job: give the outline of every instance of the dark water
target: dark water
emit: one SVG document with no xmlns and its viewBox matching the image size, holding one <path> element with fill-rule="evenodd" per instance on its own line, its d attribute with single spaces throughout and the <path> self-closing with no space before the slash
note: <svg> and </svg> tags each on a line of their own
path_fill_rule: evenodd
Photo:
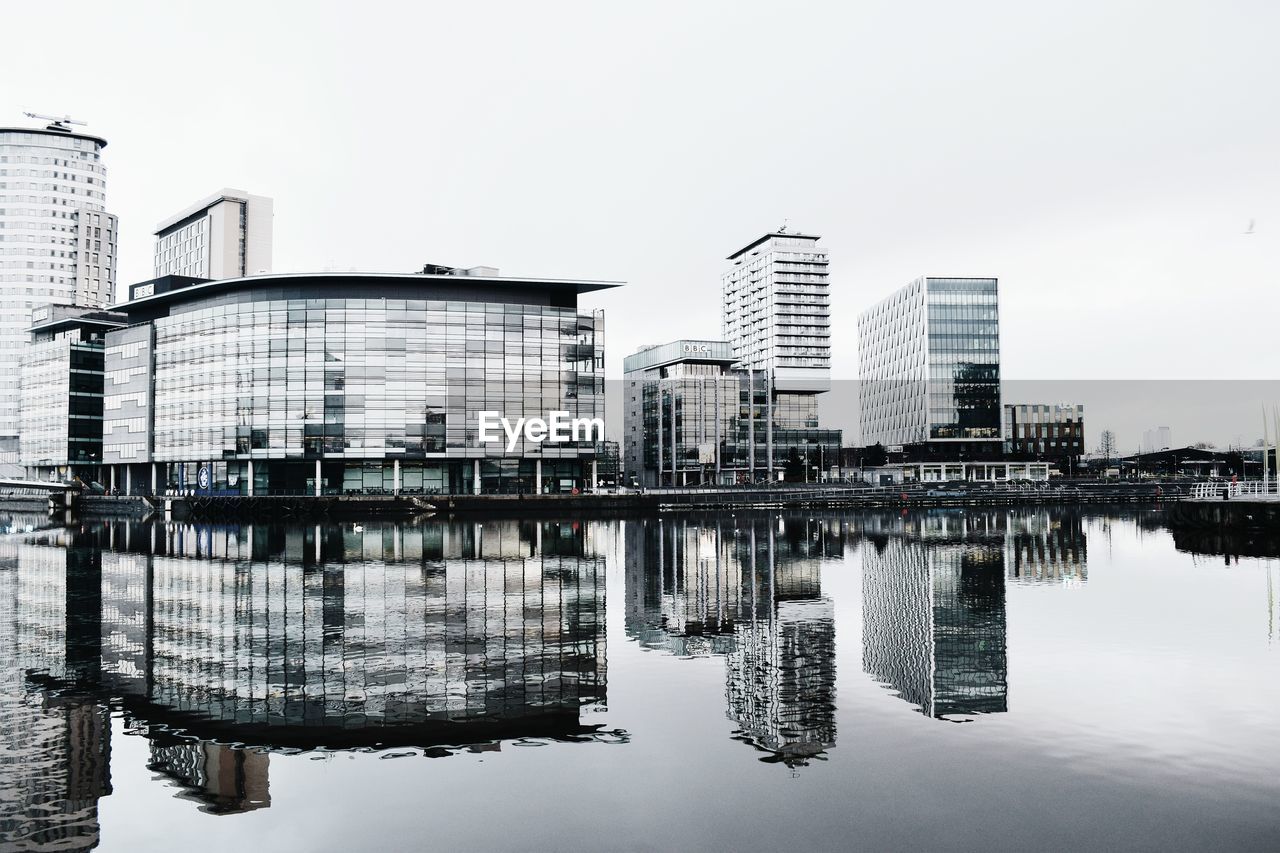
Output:
<svg viewBox="0 0 1280 853">
<path fill-rule="evenodd" d="M 39 518 L 5 517 L 0 555 L 0 850 L 705 849 L 1280 849 L 1280 565 L 1266 541 L 1171 534 L 1157 512 L 1033 509 L 840 514 L 750 514 L 553 522 L 522 520 L 269 526 L 103 523 L 48 527 Z"/>
</svg>

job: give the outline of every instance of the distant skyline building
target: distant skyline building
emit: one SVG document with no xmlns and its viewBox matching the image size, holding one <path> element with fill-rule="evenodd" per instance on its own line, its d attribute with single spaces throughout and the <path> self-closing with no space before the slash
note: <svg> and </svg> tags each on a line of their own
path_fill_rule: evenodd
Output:
<svg viewBox="0 0 1280 853">
<path fill-rule="evenodd" d="M 762 475 L 767 469 L 768 448 L 764 428 L 757 437 L 751 429 L 763 415 L 764 404 L 753 401 L 751 393 L 752 375 L 732 368 L 736 360 L 727 341 L 681 340 L 644 348 L 624 359 L 624 482 L 648 486 L 738 482 L 742 478 L 754 479 L 757 464 Z M 762 375 L 757 382 L 762 397 L 764 384 Z"/>
<path fill-rule="evenodd" d="M 67 118 L 40 128 L 0 128 L 0 302 L 5 308 L 0 314 L 0 469 L 17 464 L 19 421 L 20 358 L 28 343 L 33 308 L 49 304 L 101 308 L 113 302 L 117 264 L 117 218 L 106 211 L 106 172 L 101 153 L 108 143 L 104 138 L 71 130 Z"/>
<path fill-rule="evenodd" d="M 163 220 L 155 229 L 154 276 L 179 275 L 210 279 L 220 279 L 272 273 L 273 199 L 255 195 L 237 189 L 226 188 Z"/>
<path fill-rule="evenodd" d="M 887 445 L 941 444 L 940 451 L 960 456 L 985 448 L 999 452 L 1002 433 L 998 291 L 998 279 L 921 277 L 881 301 L 858 317 L 862 443 Z"/>
<path fill-rule="evenodd" d="M 1167 426 L 1160 426 L 1152 429 L 1144 430 L 1141 448 L 1141 453 L 1152 453 L 1172 448 L 1172 441 L 1171 428 Z"/>
</svg>

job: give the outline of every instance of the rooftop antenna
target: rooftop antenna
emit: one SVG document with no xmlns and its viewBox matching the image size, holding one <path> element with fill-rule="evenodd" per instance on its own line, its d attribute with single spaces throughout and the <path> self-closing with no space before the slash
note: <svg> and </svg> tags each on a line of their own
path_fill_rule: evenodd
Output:
<svg viewBox="0 0 1280 853">
<path fill-rule="evenodd" d="M 789 218 L 784 218 L 783 224 L 778 228 L 778 233 L 786 233 L 789 223 Z"/>
<path fill-rule="evenodd" d="M 70 132 L 68 125 L 73 125 L 86 126 L 86 122 L 72 119 L 68 114 L 61 117 L 47 115 L 30 112 L 24 112 L 24 116 L 35 119 L 47 121 L 51 122 L 50 126 L 46 129 Z"/>
</svg>

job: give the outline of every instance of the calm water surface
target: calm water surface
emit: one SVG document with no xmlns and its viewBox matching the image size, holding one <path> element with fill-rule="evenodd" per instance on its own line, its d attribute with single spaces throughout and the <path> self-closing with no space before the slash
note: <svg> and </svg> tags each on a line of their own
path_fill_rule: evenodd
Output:
<svg viewBox="0 0 1280 853">
<path fill-rule="evenodd" d="M 0 850 L 693 849 L 1280 849 L 1280 567 L 1271 542 L 1173 536 L 1156 511 L 1041 509 L 889 513 L 779 513 L 584 520 L 241 525 L 87 522 L 67 528 L 22 515 L 0 520 L 0 671 Z"/>
</svg>

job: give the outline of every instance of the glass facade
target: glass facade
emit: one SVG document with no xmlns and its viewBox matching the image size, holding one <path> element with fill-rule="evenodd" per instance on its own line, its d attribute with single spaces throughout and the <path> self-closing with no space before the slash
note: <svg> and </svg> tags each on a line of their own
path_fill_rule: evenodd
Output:
<svg viewBox="0 0 1280 853">
<path fill-rule="evenodd" d="M 859 317 L 861 416 L 863 440 L 866 444 L 900 445 L 929 441 L 996 441 L 1002 437 L 999 353 L 998 288 L 997 279 L 969 278 L 920 278 L 875 306 Z"/>
<path fill-rule="evenodd" d="M 486 492 L 534 492 L 540 473 L 544 492 L 581 488 L 595 453 L 595 440 L 551 442 L 480 442 L 478 413 L 491 410 L 512 421 L 566 411 L 568 418 L 604 418 L 603 314 L 578 312 L 575 297 L 557 283 L 444 284 L 429 276 L 370 276 L 351 282 L 339 276 L 281 283 L 265 280 L 196 285 L 162 300 L 168 308 L 142 326 L 113 334 L 108 342 L 105 444 L 108 462 L 160 462 L 157 489 L 239 494 L 395 492 L 414 493 L 472 493 L 477 483 Z M 158 297 L 126 304 L 133 318 L 150 308 Z"/>
<path fill-rule="evenodd" d="M 38 308 L 38 316 L 48 316 L 50 312 L 69 315 L 36 328 L 21 361 L 20 424 L 19 460 L 28 476 L 38 479 L 68 480 L 78 476 L 88 480 L 97 478 L 102 460 L 102 436 L 105 333 L 120 324 L 108 318 L 121 317 L 105 312 L 77 312 L 73 309 Z"/>
<path fill-rule="evenodd" d="M 625 360 L 625 482 L 648 486 L 726 485 L 782 478 L 794 481 L 817 481 L 825 468 L 838 463 L 841 431 L 818 429 L 816 394 L 780 392 L 771 389 L 767 371 L 738 369 L 725 342 L 678 341 L 631 355 Z"/>
<path fill-rule="evenodd" d="M 1011 404 L 1004 406 L 1004 449 L 1008 454 L 1054 457 L 1081 456 L 1084 452 L 1084 425 L 1083 404 Z"/>
<path fill-rule="evenodd" d="M 96 137 L 51 130 L 0 128 L 0 303 L 6 308 L 0 315 L 0 452 L 19 435 L 20 357 L 27 344 L 35 307 L 49 303 L 101 308 L 113 300 L 116 271 L 117 217 L 105 212 L 105 168 L 100 155 L 107 142 Z"/>
</svg>

